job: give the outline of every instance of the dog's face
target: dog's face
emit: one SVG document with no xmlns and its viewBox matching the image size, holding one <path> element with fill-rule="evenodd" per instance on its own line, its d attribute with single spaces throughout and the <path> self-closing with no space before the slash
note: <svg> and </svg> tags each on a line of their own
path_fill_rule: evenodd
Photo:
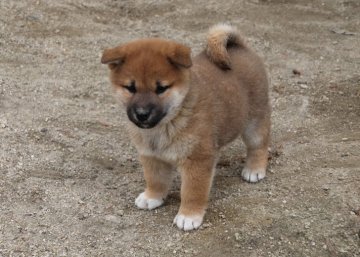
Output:
<svg viewBox="0 0 360 257">
<path fill-rule="evenodd" d="M 129 119 L 140 128 L 154 128 L 161 120 L 171 120 L 176 114 L 180 108 L 189 89 L 189 69 L 192 64 L 189 48 L 183 45 L 174 42 L 157 39 L 147 39 L 133 42 L 111 49 L 105 50 L 101 60 L 103 64 L 108 64 L 111 71 L 111 81 L 121 101 L 124 105 Z"/>
</svg>

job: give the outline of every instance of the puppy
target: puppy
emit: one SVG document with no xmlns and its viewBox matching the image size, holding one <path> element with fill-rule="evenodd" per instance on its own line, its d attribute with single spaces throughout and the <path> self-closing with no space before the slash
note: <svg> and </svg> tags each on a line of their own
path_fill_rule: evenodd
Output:
<svg viewBox="0 0 360 257">
<path fill-rule="evenodd" d="M 206 49 L 192 60 L 189 48 L 181 44 L 161 39 L 144 39 L 132 42 L 104 51 L 101 62 L 109 65 L 111 82 L 129 118 L 128 127 L 130 136 L 138 151 L 146 182 L 146 190 L 136 198 L 135 203 L 138 208 L 151 210 L 162 205 L 170 187 L 175 168 L 181 173 L 181 206 L 173 222 L 180 228 L 187 231 L 199 228 L 203 220 L 208 201 L 211 186 L 220 149 L 241 135 L 247 147 L 247 160 L 241 177 L 248 182 L 257 182 L 265 177 L 267 164 L 270 127 L 270 109 L 268 95 L 268 82 L 263 63 L 257 55 L 245 45 L 237 30 L 229 25 L 216 25 L 209 30 Z"/>
</svg>

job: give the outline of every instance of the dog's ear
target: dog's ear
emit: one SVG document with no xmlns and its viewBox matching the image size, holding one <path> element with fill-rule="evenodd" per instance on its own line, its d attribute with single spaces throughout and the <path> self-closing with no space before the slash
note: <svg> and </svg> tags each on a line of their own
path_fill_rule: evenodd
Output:
<svg viewBox="0 0 360 257">
<path fill-rule="evenodd" d="M 167 56 L 170 62 L 171 63 L 176 66 L 185 68 L 189 68 L 192 66 L 191 53 L 191 49 L 188 47 L 187 46 L 175 43 L 173 43 L 167 54 Z"/>
<path fill-rule="evenodd" d="M 117 67 L 122 64 L 125 60 L 126 54 L 125 48 L 121 46 L 117 46 L 119 47 L 109 49 L 105 49 L 102 56 L 101 61 L 102 64 L 108 64 L 110 69 L 113 69 Z"/>
</svg>

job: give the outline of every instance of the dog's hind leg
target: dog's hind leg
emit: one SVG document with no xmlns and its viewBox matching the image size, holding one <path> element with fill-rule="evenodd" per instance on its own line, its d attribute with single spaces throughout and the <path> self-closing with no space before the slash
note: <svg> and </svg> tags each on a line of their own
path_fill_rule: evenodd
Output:
<svg viewBox="0 0 360 257">
<path fill-rule="evenodd" d="M 242 178 L 249 182 L 257 182 L 264 178 L 266 174 L 266 169 L 268 161 L 268 149 L 270 138 L 270 120 L 267 116 L 263 119 L 253 119 L 249 121 L 244 130 L 242 134 L 243 140 L 247 147 L 247 158 L 245 166 L 242 171 Z"/>
</svg>

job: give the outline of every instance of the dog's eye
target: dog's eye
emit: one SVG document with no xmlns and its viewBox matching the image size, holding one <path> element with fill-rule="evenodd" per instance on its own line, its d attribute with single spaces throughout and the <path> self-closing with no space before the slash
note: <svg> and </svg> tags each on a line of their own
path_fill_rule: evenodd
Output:
<svg viewBox="0 0 360 257">
<path fill-rule="evenodd" d="M 130 93 L 135 94 L 136 92 L 135 82 L 133 80 L 130 85 L 125 85 L 121 86 L 123 87 L 129 91 Z"/>
<path fill-rule="evenodd" d="M 163 93 L 173 85 L 163 85 L 159 82 L 156 82 L 156 87 L 157 85 L 155 92 L 155 93 L 159 95 Z"/>
</svg>

